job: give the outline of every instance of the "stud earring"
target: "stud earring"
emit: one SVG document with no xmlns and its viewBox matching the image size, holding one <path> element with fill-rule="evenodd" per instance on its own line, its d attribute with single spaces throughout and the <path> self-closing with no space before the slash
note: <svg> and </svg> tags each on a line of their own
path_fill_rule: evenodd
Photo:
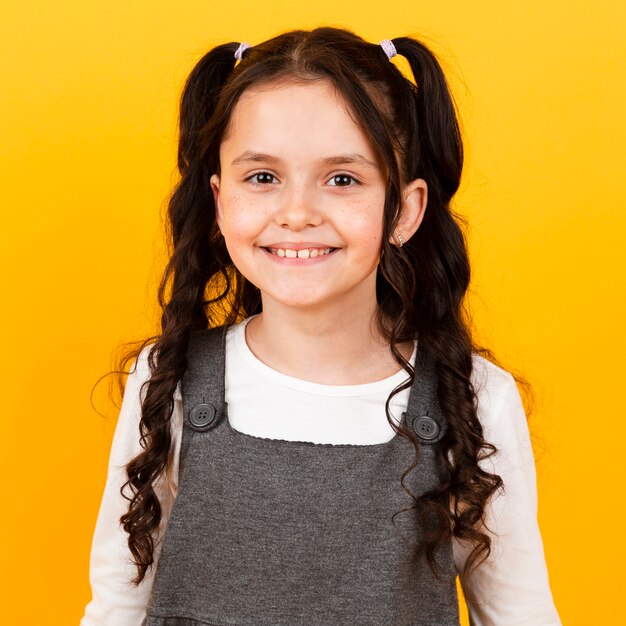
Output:
<svg viewBox="0 0 626 626">
<path fill-rule="evenodd" d="M 400 234 L 399 233 L 396 235 L 396 239 L 398 243 L 398 247 L 402 247 L 402 246 L 404 242 Z"/>
</svg>

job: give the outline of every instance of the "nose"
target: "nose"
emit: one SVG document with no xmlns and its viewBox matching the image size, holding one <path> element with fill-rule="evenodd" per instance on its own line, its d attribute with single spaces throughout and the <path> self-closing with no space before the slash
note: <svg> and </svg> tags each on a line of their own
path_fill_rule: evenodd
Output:
<svg viewBox="0 0 626 626">
<path fill-rule="evenodd" d="M 316 204 L 315 191 L 303 185 L 298 185 L 293 184 L 286 187 L 281 195 L 275 217 L 276 222 L 279 226 L 296 231 L 302 230 L 308 226 L 316 226 L 320 224 L 322 220 L 322 215 Z"/>
</svg>

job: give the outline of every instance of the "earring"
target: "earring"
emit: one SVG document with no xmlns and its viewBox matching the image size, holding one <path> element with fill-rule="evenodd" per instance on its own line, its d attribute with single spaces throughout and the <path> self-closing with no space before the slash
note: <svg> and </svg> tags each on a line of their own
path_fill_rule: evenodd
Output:
<svg viewBox="0 0 626 626">
<path fill-rule="evenodd" d="M 399 233 L 396 235 L 396 239 L 398 243 L 398 247 L 402 247 L 402 246 L 404 242 L 400 234 Z"/>
</svg>

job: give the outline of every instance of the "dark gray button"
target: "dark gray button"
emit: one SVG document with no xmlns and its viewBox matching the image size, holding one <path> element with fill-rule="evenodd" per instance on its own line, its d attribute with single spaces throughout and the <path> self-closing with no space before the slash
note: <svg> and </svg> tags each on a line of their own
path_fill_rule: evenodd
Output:
<svg viewBox="0 0 626 626">
<path fill-rule="evenodd" d="M 215 420 L 216 410 L 212 404 L 202 403 L 193 408 L 190 414 L 189 423 L 191 427 L 197 430 L 208 430 L 213 424 Z"/>
<path fill-rule="evenodd" d="M 423 439 L 428 440 L 432 440 L 436 438 L 440 431 L 440 426 L 432 417 L 426 416 L 416 418 L 413 422 L 413 428 L 417 435 Z"/>
</svg>

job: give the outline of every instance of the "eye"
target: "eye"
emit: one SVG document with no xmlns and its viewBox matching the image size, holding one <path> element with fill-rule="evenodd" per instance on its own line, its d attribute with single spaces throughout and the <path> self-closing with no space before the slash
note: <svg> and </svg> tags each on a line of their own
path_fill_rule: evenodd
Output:
<svg viewBox="0 0 626 626">
<path fill-rule="evenodd" d="M 344 187 L 355 186 L 350 184 L 350 181 L 354 181 L 357 185 L 361 183 L 357 179 L 350 175 L 344 174 L 337 174 L 332 177 L 329 181 L 331 187 L 332 186 Z"/>
<path fill-rule="evenodd" d="M 247 178 L 245 180 L 247 183 L 248 181 L 253 185 L 259 186 L 264 185 L 271 184 L 273 179 L 275 179 L 274 175 L 268 172 L 258 172 Z"/>
</svg>

